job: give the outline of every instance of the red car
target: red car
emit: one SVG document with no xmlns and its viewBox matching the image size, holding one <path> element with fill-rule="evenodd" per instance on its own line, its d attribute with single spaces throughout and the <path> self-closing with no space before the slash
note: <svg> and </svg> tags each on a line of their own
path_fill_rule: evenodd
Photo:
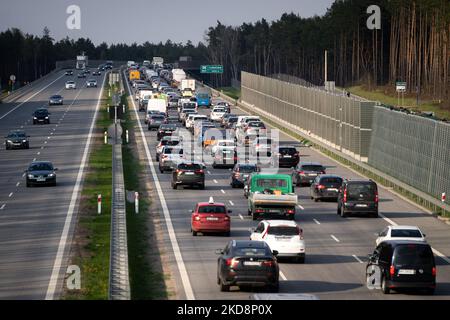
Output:
<svg viewBox="0 0 450 320">
<path fill-rule="evenodd" d="M 191 229 L 193 236 L 196 236 L 198 232 L 205 233 L 209 232 L 214 233 L 223 233 L 227 238 L 230 234 L 230 217 L 228 214 L 232 212 L 231 210 L 227 210 L 223 203 L 215 203 L 212 197 L 211 197 L 209 202 L 201 202 L 196 204 L 195 210 L 191 210 L 192 215 L 191 222 Z"/>
</svg>

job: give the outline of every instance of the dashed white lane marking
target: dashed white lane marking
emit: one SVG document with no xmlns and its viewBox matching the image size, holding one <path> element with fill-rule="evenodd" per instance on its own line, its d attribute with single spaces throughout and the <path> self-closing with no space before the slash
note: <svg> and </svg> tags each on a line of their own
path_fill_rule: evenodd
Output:
<svg viewBox="0 0 450 320">
<path fill-rule="evenodd" d="M 336 242 L 340 242 L 340 240 L 336 237 L 333 235 L 331 235 L 331 239 L 332 237 Z"/>
<path fill-rule="evenodd" d="M 244 216 L 243 218 L 242 214 L 239 214 L 239 218 L 242 220 L 244 220 Z"/>
<path fill-rule="evenodd" d="M 45 148 L 42 146 L 41 149 L 42 150 Z"/>
<path fill-rule="evenodd" d="M 25 127 L 22 125 L 21 128 L 22 129 Z"/>
<path fill-rule="evenodd" d="M 48 142 L 49 141 L 44 141 L 44 144 L 47 144 Z"/>
<path fill-rule="evenodd" d="M 229 200 L 229 202 L 233 207 L 234 205 L 233 201 Z"/>
<path fill-rule="evenodd" d="M 304 207 L 299 204 L 298 203 L 298 207 L 302 210 L 305 210 Z"/>
<path fill-rule="evenodd" d="M 317 219 L 313 219 L 314 222 L 319 225 L 321 224 Z"/>
<path fill-rule="evenodd" d="M 5 208 L 6 204 L 3 204 L 0 208 L 0 210 L 3 210 Z"/>
<path fill-rule="evenodd" d="M 0 121 L 1 120 L 17 109 L 24 104 L 46 89 L 54 83 L 64 76 L 65 75 L 61 75 L 61 76 L 57 78 L 38 91 L 19 104 L 8 112 L 2 116 L 0 117 Z"/>
<path fill-rule="evenodd" d="M 225 192 L 222 188 L 221 191 L 224 195 L 225 193 Z"/>
<path fill-rule="evenodd" d="M 280 269 L 279 274 L 282 280 L 287 281 L 287 278 L 286 277 Z"/>
<path fill-rule="evenodd" d="M 55 133 L 52 132 L 49 134 L 53 135 Z"/>
<path fill-rule="evenodd" d="M 26 174 L 24 173 L 23 172 L 22 177 L 25 177 Z"/>
<path fill-rule="evenodd" d="M 91 143 L 93 132 L 100 106 L 101 98 L 103 94 L 103 90 L 106 79 L 104 75 L 102 86 L 99 95 L 97 99 L 97 103 L 90 127 L 78 172 L 75 185 L 73 189 L 69 206 L 66 216 L 55 259 L 45 298 L 47 300 L 53 300 L 61 270 L 61 266 L 63 262 L 64 254 L 66 247 L 67 240 L 69 236 L 69 232 L 72 221 L 73 215 L 80 191 L 81 184 Z M 74 103 L 83 90 L 81 88 L 73 101 Z"/>
<path fill-rule="evenodd" d="M 40 155 L 40 152 L 37 152 L 37 155 Z"/>
<path fill-rule="evenodd" d="M 140 117 L 136 107 L 134 99 L 131 99 L 135 115 L 139 128 L 147 158 L 148 165 L 149 165 L 163 211 L 165 222 L 175 259 L 180 275 L 183 287 L 187 300 L 195 300 L 195 297 L 185 265 L 174 229 L 167 203 L 156 172 L 150 152 L 146 136 L 145 136 L 141 121 L 139 121 Z M 125 81 L 129 93 L 132 94 L 128 81 Z"/>
<path fill-rule="evenodd" d="M 210 175 L 211 175 L 211 172 L 209 171 L 206 172 Z"/>
<path fill-rule="evenodd" d="M 14 192 L 11 192 L 8 197 L 10 197 L 8 198 L 12 197 L 13 193 Z"/>
<path fill-rule="evenodd" d="M 36 161 L 36 159 L 35 157 L 32 161 L 34 161 L 32 162 Z"/>
<path fill-rule="evenodd" d="M 357 255 L 352 255 L 358 262 L 362 264 L 364 262 L 356 256 Z"/>
<path fill-rule="evenodd" d="M 213 179 L 214 183 L 218 184 L 218 182 L 215 178 L 214 181 Z"/>
<path fill-rule="evenodd" d="M 20 184 L 20 182 L 17 182 L 16 185 L 17 188 Z"/>
</svg>

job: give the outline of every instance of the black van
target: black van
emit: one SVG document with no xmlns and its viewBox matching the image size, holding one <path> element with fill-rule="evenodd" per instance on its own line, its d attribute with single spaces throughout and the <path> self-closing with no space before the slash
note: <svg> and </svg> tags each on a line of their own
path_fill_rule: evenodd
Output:
<svg viewBox="0 0 450 320">
<path fill-rule="evenodd" d="M 377 218 L 378 216 L 378 193 L 377 184 L 371 180 L 344 180 L 339 190 L 338 201 L 337 214 L 344 218 L 350 214 L 362 214 Z"/>
<path fill-rule="evenodd" d="M 377 265 L 381 271 L 381 288 L 384 294 L 389 294 L 391 290 L 409 288 L 425 290 L 427 294 L 434 294 L 436 286 L 436 268 L 434 256 L 431 248 L 429 244 L 417 241 L 411 241 L 389 240 L 379 244 L 372 255 L 369 255 L 369 261 L 367 265 L 367 269 Z"/>
</svg>

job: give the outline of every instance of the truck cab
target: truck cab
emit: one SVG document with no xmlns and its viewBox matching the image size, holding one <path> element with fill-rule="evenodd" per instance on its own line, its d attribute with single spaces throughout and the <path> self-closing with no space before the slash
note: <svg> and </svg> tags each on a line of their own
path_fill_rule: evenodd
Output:
<svg viewBox="0 0 450 320">
<path fill-rule="evenodd" d="M 269 219 L 285 219 L 294 220 L 295 216 L 298 197 L 293 191 L 292 177 L 290 175 L 278 174 L 268 174 L 252 173 L 248 178 L 248 182 L 245 187 L 248 195 L 248 215 L 251 215 L 254 221 L 260 218 Z"/>
</svg>

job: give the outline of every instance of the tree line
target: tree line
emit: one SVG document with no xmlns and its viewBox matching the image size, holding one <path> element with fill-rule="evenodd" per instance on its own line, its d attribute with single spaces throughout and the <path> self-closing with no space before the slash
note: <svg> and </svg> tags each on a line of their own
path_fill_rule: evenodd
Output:
<svg viewBox="0 0 450 320">
<path fill-rule="evenodd" d="M 280 19 L 270 22 L 262 19 L 254 23 L 244 23 L 239 26 L 227 26 L 218 21 L 217 25 L 207 30 L 208 58 L 211 63 L 225 65 L 224 75 L 216 76 L 216 85 L 224 85 L 229 83 L 231 79 L 238 79 L 240 70 L 266 75 L 281 73 L 297 76 L 318 85 L 324 85 L 325 62 L 324 51 L 328 50 L 328 80 L 334 80 L 338 86 L 348 86 L 356 84 L 364 84 L 370 88 L 382 85 L 390 85 L 392 89 L 396 81 L 406 81 L 410 93 L 420 92 L 436 100 L 450 99 L 450 0 L 341 0 L 334 2 L 325 15 L 303 18 L 293 13 L 283 14 Z M 370 30 L 367 26 L 368 15 L 367 8 L 371 5 L 378 5 L 381 9 L 381 29 Z"/>
<path fill-rule="evenodd" d="M 185 44 L 175 43 L 169 40 L 164 43 L 154 43 L 146 42 L 139 45 L 135 43 L 129 45 L 121 43 L 108 45 L 104 42 L 96 46 L 89 38 L 80 38 L 76 40 L 65 38 L 59 41 L 52 39 L 49 28 L 44 28 L 42 36 L 26 34 L 16 28 L 0 32 L 0 79 L 1 89 L 11 89 L 9 81 L 10 75 L 15 75 L 17 80 L 16 87 L 36 79 L 54 69 L 56 61 L 74 59 L 83 51 L 90 59 L 109 60 L 132 60 L 141 61 L 145 59 L 149 60 L 154 56 L 160 56 L 171 62 L 177 61 L 180 56 L 191 56 L 194 60 L 206 61 L 206 46 L 201 43 L 195 45 L 189 40 Z"/>
</svg>

